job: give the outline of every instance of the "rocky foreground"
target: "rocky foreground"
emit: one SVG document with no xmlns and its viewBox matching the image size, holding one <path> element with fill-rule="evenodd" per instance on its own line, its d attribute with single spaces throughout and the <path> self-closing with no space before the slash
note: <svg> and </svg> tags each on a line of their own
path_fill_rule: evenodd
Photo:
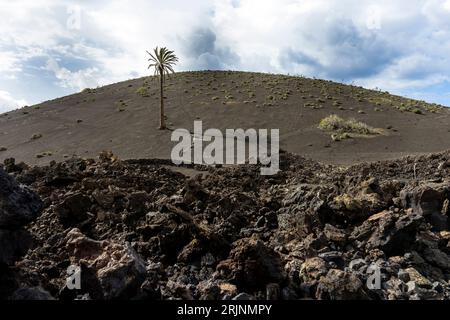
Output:
<svg viewBox="0 0 450 320">
<path fill-rule="evenodd" d="M 406 158 L 396 161 L 357 165 L 347 169 L 323 165 L 289 154 L 282 154 L 281 173 L 271 177 L 261 177 L 257 166 L 220 168 L 204 167 L 177 168 L 164 161 L 150 160 L 120 161 L 109 153 L 102 153 L 98 160 L 73 159 L 43 167 L 31 167 L 8 158 L 0 172 L 0 299 L 270 299 L 450 299 L 450 152 L 416 158 Z M 81 289 L 70 290 L 66 285 L 67 269 L 71 265 L 81 267 Z M 376 269 L 381 277 L 377 288 Z"/>
</svg>

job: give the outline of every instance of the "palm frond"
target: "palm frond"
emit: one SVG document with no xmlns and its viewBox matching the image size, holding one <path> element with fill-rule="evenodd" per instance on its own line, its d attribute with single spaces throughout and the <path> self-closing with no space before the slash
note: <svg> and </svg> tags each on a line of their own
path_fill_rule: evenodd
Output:
<svg viewBox="0 0 450 320">
<path fill-rule="evenodd" d="M 148 67 L 149 69 L 154 67 L 155 71 L 155 76 L 157 75 L 164 78 L 170 75 L 170 73 L 175 73 L 174 68 L 173 70 L 174 65 L 178 62 L 178 57 L 173 53 L 175 51 L 169 50 L 165 47 L 157 47 L 153 49 L 153 53 L 147 51 L 150 57 L 147 61 L 151 62 Z"/>
</svg>

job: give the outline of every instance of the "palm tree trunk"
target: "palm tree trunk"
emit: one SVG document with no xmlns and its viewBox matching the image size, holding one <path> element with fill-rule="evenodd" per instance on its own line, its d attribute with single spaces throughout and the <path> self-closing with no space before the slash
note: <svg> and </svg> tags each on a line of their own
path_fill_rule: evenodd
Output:
<svg viewBox="0 0 450 320">
<path fill-rule="evenodd" d="M 166 129 L 165 121 L 164 108 L 164 102 L 163 83 L 163 76 L 164 75 L 160 74 L 160 128 L 158 129 L 162 130 Z"/>
</svg>

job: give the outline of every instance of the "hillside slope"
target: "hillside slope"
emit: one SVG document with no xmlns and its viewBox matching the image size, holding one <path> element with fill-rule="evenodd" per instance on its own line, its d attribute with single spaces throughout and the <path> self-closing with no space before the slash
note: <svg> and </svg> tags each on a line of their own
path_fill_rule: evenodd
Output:
<svg viewBox="0 0 450 320">
<path fill-rule="evenodd" d="M 166 92 L 166 111 L 170 127 L 192 129 L 194 120 L 203 119 L 204 128 L 254 128 L 281 129 L 281 149 L 328 163 L 341 164 L 397 158 L 404 155 L 434 152 L 450 149 L 450 109 L 383 93 L 327 81 L 277 75 L 237 72 L 205 72 L 180 72 L 168 80 Z M 151 78 L 139 78 L 95 89 L 87 89 L 80 93 L 0 115 L 0 161 L 10 157 L 35 164 L 45 164 L 52 160 L 61 160 L 72 156 L 95 157 L 103 150 L 111 150 L 121 158 L 168 158 L 174 144 L 170 140 L 171 131 L 157 130 L 159 113 L 158 83 Z M 337 142 L 332 140 L 330 133 L 317 128 L 320 121 L 333 113 L 345 119 L 354 118 L 380 130 L 380 134 L 369 137 L 354 137 Z"/>
</svg>

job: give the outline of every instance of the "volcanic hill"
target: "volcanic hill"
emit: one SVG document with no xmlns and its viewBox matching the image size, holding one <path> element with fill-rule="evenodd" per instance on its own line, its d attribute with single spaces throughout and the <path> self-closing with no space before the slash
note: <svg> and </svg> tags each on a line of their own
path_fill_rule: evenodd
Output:
<svg viewBox="0 0 450 320">
<path fill-rule="evenodd" d="M 450 148 L 450 109 L 437 105 L 391 95 L 387 93 L 326 81 L 291 76 L 241 72 L 217 71 L 181 72 L 169 78 L 166 84 L 165 96 L 167 123 L 171 129 L 184 128 L 192 130 L 194 120 L 202 120 L 204 130 L 208 128 L 228 129 L 249 128 L 280 129 L 280 149 L 327 163 L 345 165 L 361 162 L 393 159 L 403 156 L 443 151 Z M 150 76 L 92 89 L 88 88 L 79 93 L 13 111 L 0 115 L 0 161 L 13 157 L 20 161 L 43 165 L 53 160 L 59 161 L 73 156 L 82 157 L 96 157 L 102 150 L 110 150 L 122 159 L 153 158 L 168 159 L 174 143 L 170 141 L 171 130 L 158 131 L 159 107 L 158 82 Z M 348 134 L 344 129 L 337 127 L 328 131 L 325 126 L 319 127 L 321 121 L 332 115 L 336 115 L 343 121 L 356 119 L 355 123 L 372 128 L 376 134 Z"/>
</svg>

